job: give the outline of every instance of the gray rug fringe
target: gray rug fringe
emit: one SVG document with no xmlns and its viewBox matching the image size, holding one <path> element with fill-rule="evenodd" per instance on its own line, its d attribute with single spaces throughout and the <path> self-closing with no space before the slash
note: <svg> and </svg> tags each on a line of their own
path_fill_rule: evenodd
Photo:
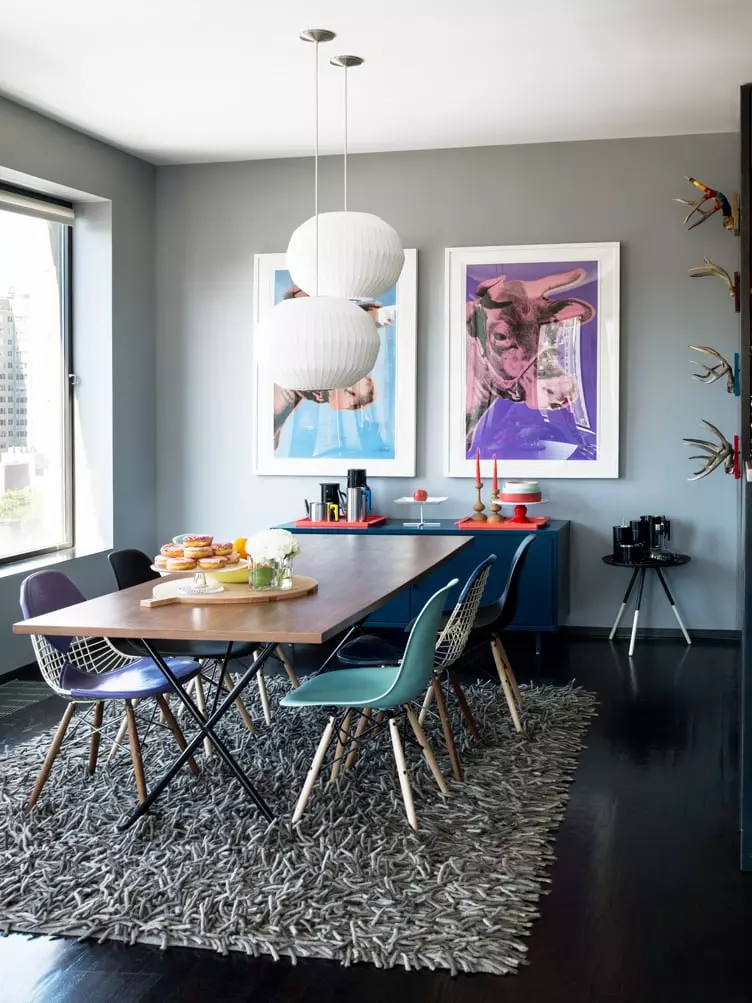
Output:
<svg viewBox="0 0 752 1003">
<path fill-rule="evenodd" d="M 504 974 L 525 963 L 527 937 L 538 912 L 538 897 L 548 890 L 553 840 L 564 813 L 569 786 L 595 705 L 595 696 L 575 687 L 523 687 L 525 732 L 516 736 L 498 683 L 480 683 L 466 689 L 486 744 L 472 744 L 452 707 L 466 779 L 462 784 L 451 780 L 437 721 L 429 716 L 426 726 L 450 787 L 450 797 L 442 797 L 414 744 L 406 748 L 421 832 L 414 834 L 407 825 L 386 731 L 332 786 L 317 782 L 302 824 L 294 831 L 288 821 L 327 716 L 323 710 L 291 711 L 275 705 L 290 685 L 279 678 L 267 680 L 274 707 L 272 728 L 265 728 L 255 685 L 246 701 L 259 731 L 250 735 L 233 712 L 226 718 L 223 733 L 280 817 L 268 826 L 242 796 L 217 759 L 198 758 L 202 776 L 181 775 L 157 804 L 157 810 L 123 834 L 115 826 L 136 801 L 127 748 L 109 768 L 103 764 L 109 749 L 103 742 L 97 775 L 88 777 L 85 754 L 64 748 L 34 812 L 25 817 L 19 810 L 32 785 L 51 735 L 47 734 L 16 748 L 0 762 L 0 930 L 210 949 L 291 959 L 311 957 L 354 963 Z M 158 777 L 176 754 L 170 739 L 163 732 L 150 737 L 144 754 L 148 777 Z"/>
</svg>

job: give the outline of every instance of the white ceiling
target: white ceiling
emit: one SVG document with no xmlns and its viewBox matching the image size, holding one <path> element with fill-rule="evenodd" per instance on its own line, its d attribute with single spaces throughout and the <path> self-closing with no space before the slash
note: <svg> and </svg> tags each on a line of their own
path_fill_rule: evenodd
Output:
<svg viewBox="0 0 752 1003">
<path fill-rule="evenodd" d="M 312 144 L 313 49 L 296 38 L 305 27 L 327 27 L 337 32 L 337 40 L 321 48 L 322 152 L 339 152 L 341 141 L 341 73 L 328 65 L 329 56 L 349 52 L 365 57 L 365 66 L 351 72 L 351 150 L 359 152 L 724 131 L 737 129 L 738 85 L 752 79 L 752 0 L 378 0 L 128 0 L 3 0 L 0 22 L 0 92 L 64 122 L 159 163 L 211 161 L 308 155 Z"/>
</svg>

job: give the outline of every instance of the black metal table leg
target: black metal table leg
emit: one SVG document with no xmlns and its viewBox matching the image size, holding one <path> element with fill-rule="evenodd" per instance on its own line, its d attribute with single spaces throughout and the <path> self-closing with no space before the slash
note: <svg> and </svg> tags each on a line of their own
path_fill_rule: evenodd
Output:
<svg viewBox="0 0 752 1003">
<path fill-rule="evenodd" d="M 143 639 L 142 643 L 177 695 L 199 726 L 199 733 L 190 740 L 181 754 L 144 800 L 119 828 L 125 830 L 147 811 L 207 736 L 212 739 L 220 755 L 248 795 L 268 821 L 272 821 L 274 816 L 271 810 L 240 767 L 221 738 L 215 733 L 214 726 L 232 706 L 236 698 L 250 682 L 276 647 L 276 643 L 269 643 L 262 646 L 259 654 L 217 709 L 206 719 L 188 696 L 165 661 L 148 640 Z"/>
<path fill-rule="evenodd" d="M 641 569 L 636 567 L 634 570 L 610 633 L 609 636 L 609 641 L 613 640 L 627 606 L 632 590 Z"/>
<path fill-rule="evenodd" d="M 685 625 L 677 608 L 676 603 L 665 579 L 661 568 L 656 567 L 656 571 L 661 584 L 685 639 L 687 644 L 691 646 L 692 642 Z"/>
<path fill-rule="evenodd" d="M 221 665 L 212 708 L 212 713 L 216 712 L 222 691 L 222 687 L 228 668 L 231 658 L 232 646 L 232 642 L 229 642 Z"/>
</svg>

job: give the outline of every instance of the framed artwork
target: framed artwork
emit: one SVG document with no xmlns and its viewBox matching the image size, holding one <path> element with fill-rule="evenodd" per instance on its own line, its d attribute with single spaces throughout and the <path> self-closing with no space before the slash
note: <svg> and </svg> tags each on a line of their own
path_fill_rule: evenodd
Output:
<svg viewBox="0 0 752 1003">
<path fill-rule="evenodd" d="M 451 248 L 446 250 L 446 298 L 449 362 L 448 413 L 448 476 L 474 477 L 476 449 L 480 451 L 484 479 L 491 476 L 493 455 L 497 455 L 502 476 L 529 478 L 618 478 L 619 366 L 619 243 L 614 243 L 568 244 Z"/>
<path fill-rule="evenodd" d="M 363 301 L 360 305 L 371 313 L 380 331 L 381 344 L 377 361 L 371 373 L 352 387 L 338 390 L 298 391 L 280 388 L 265 375 L 262 364 L 256 363 L 256 474 L 343 477 L 349 467 L 365 467 L 370 477 L 386 476 L 407 477 L 415 475 L 416 423 L 416 318 L 417 252 L 413 249 L 405 251 L 405 265 L 398 283 L 375 301 Z M 266 311 L 285 298 L 303 294 L 292 284 L 283 253 L 255 255 L 254 296 L 256 328 Z"/>
</svg>

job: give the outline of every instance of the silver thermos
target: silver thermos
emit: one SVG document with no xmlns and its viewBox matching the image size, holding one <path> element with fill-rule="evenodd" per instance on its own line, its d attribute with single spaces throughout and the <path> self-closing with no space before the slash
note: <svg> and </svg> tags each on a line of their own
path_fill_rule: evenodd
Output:
<svg viewBox="0 0 752 1003">
<path fill-rule="evenodd" d="M 362 522 L 366 520 L 367 516 L 367 508 L 366 493 L 362 487 L 348 487 L 347 492 L 347 522 Z"/>
</svg>

